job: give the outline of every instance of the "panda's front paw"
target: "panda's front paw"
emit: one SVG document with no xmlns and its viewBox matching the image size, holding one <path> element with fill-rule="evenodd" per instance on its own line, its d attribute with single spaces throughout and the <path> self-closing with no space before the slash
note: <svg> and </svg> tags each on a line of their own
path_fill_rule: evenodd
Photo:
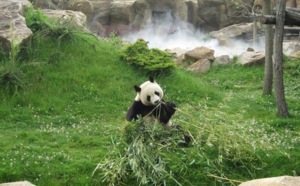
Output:
<svg viewBox="0 0 300 186">
<path fill-rule="evenodd" d="M 166 102 L 167 109 L 168 109 L 171 114 L 174 114 L 176 110 L 176 105 L 174 103 L 170 102 Z"/>
</svg>

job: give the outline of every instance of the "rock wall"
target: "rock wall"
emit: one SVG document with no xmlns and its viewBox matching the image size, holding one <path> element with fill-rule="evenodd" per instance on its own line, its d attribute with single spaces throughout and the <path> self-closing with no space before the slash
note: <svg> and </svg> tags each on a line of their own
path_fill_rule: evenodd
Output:
<svg viewBox="0 0 300 186">
<path fill-rule="evenodd" d="M 251 21 L 249 17 L 246 14 L 251 12 L 253 7 L 258 8 L 262 8 L 262 4 L 263 0 L 239 0 L 242 4 L 242 6 L 238 6 L 231 0 L 67 0 L 31 0 L 36 7 L 51 9 L 62 9 L 80 11 L 84 13 L 87 17 L 87 21 L 89 26 L 92 31 L 97 33 L 102 36 L 105 36 L 112 32 L 115 32 L 119 34 L 125 34 L 129 32 L 138 30 L 142 28 L 150 22 L 154 22 L 167 13 L 171 14 L 172 18 L 171 22 L 182 21 L 186 21 L 193 25 L 195 28 L 199 28 L 203 31 L 215 31 L 230 25 Z M 287 7 L 300 7 L 300 0 L 287 0 Z M 271 0 L 274 4 L 276 0 Z"/>
<path fill-rule="evenodd" d="M 231 0 L 71 0 L 67 1 L 63 0 L 30 0 L 36 7 L 52 9 L 63 9 L 80 11 L 84 13 L 87 17 L 88 24 L 91 30 L 102 36 L 108 35 L 111 31 L 121 34 L 125 34 L 129 32 L 138 30 L 142 28 L 150 22 L 155 24 L 161 17 L 165 16 L 169 13 L 171 16 L 170 22 L 185 21 L 191 24 L 196 28 L 199 28 L 204 31 L 210 31 L 217 30 L 232 24 L 248 21 L 248 18 L 238 15 L 234 15 L 238 8 L 232 2 Z M 251 8 L 254 0 L 244 0 Z"/>
</svg>

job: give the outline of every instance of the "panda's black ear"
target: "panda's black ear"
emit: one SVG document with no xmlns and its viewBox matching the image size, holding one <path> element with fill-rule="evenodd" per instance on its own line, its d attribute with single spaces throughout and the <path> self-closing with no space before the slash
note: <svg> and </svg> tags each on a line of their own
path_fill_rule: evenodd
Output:
<svg viewBox="0 0 300 186">
<path fill-rule="evenodd" d="M 134 88 L 136 92 L 140 92 L 141 90 L 141 88 L 140 87 L 135 85 Z"/>
<path fill-rule="evenodd" d="M 149 79 L 150 82 L 154 83 L 154 78 L 150 76 Z"/>
</svg>

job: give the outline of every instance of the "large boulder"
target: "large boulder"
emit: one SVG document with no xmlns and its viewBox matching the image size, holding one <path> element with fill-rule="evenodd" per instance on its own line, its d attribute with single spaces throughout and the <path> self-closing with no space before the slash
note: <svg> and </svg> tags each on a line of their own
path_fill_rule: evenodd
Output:
<svg viewBox="0 0 300 186">
<path fill-rule="evenodd" d="M 221 46 L 222 45 L 232 45 L 233 42 L 234 44 L 234 40 L 239 39 L 246 39 L 250 37 L 252 37 L 253 31 L 253 23 L 242 23 L 238 24 L 235 24 L 221 29 L 217 31 L 214 31 L 210 32 L 210 36 L 218 40 Z"/>
<path fill-rule="evenodd" d="M 213 63 L 213 66 L 218 66 L 231 64 L 232 63 L 232 59 L 231 61 L 230 56 L 226 55 L 222 55 L 217 57 L 216 58 Z"/>
<path fill-rule="evenodd" d="M 19 182 L 14 182 L 3 183 L 1 184 L 0 182 L 0 186 L 35 186 L 35 185 L 27 181 L 17 181 Z"/>
<path fill-rule="evenodd" d="M 57 9 L 62 9 L 67 8 L 67 2 L 66 4 L 65 0 L 30 0 L 30 2 L 32 2 L 35 6 L 36 7 L 40 8 Z"/>
<path fill-rule="evenodd" d="M 280 176 L 282 177 L 278 177 L 266 178 L 253 180 L 242 183 L 238 186 L 300 186 L 300 176 L 293 177 L 291 176 Z"/>
<path fill-rule="evenodd" d="M 186 52 L 185 55 L 185 59 L 189 61 L 196 61 L 204 59 L 209 59 L 207 60 L 213 61 L 215 59 L 214 54 L 215 51 L 206 47 L 197 47 L 192 50 Z"/>
<path fill-rule="evenodd" d="M 224 28 L 217 31 L 214 31 L 210 32 L 210 35 L 213 37 L 218 38 L 222 36 L 225 36 L 231 38 L 235 38 L 244 34 L 246 34 L 253 31 L 253 23 L 241 23 L 239 24 L 235 24 Z"/>
<path fill-rule="evenodd" d="M 243 66 L 247 66 L 260 65 L 264 64 L 265 60 L 265 56 L 264 52 L 248 51 L 247 51 L 243 53 L 238 56 L 238 63 L 242 64 Z"/>
<path fill-rule="evenodd" d="M 298 51 L 293 53 L 289 56 L 293 59 L 299 59 L 300 57 L 300 51 Z"/>
<path fill-rule="evenodd" d="M 0 4 L 0 38 L 1 48 L 5 51 L 9 51 L 11 48 L 12 43 L 15 45 L 17 45 L 27 38 L 32 34 L 31 30 L 27 27 L 26 22 L 24 16 L 23 18 L 24 9 L 30 5 L 29 1 L 23 0 L 14 0 L 4 1 L 2 0 Z"/>
<path fill-rule="evenodd" d="M 60 24 L 67 24 L 82 28 L 83 29 L 85 29 L 86 23 L 86 17 L 83 13 L 78 11 L 64 10 L 59 10 L 43 9 L 43 12 L 51 19 L 57 20 Z"/>
<path fill-rule="evenodd" d="M 207 59 L 201 59 L 197 61 L 188 67 L 187 70 L 190 71 L 197 73 L 204 73 L 208 72 L 211 66 L 211 61 Z"/>
<path fill-rule="evenodd" d="M 283 45 L 283 51 L 284 55 L 289 56 L 287 57 L 292 57 L 294 58 L 298 56 L 298 54 L 297 54 L 300 50 L 300 43 L 297 41 L 287 41 L 289 42 L 284 42 Z"/>
</svg>

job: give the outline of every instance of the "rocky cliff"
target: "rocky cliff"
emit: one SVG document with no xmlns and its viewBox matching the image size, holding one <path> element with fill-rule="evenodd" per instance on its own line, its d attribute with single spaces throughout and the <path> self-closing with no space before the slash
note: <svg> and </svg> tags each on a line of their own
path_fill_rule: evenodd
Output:
<svg viewBox="0 0 300 186">
<path fill-rule="evenodd" d="M 168 23 L 171 25 L 179 21 L 188 22 L 196 28 L 199 28 L 204 31 L 210 31 L 219 29 L 232 24 L 249 21 L 247 17 L 244 17 L 237 14 L 239 10 L 237 5 L 233 4 L 231 0 L 71 0 L 67 1 L 61 0 L 30 0 L 36 7 L 52 9 L 64 9 L 80 11 L 84 13 L 87 16 L 89 28 L 100 35 L 106 35 L 113 31 L 120 34 L 123 34 L 141 29 L 150 23 L 155 24 L 159 24 L 159 21 L 169 15 Z M 250 9 L 253 4 L 253 0 L 245 0 L 246 6 L 242 7 Z"/>
</svg>

